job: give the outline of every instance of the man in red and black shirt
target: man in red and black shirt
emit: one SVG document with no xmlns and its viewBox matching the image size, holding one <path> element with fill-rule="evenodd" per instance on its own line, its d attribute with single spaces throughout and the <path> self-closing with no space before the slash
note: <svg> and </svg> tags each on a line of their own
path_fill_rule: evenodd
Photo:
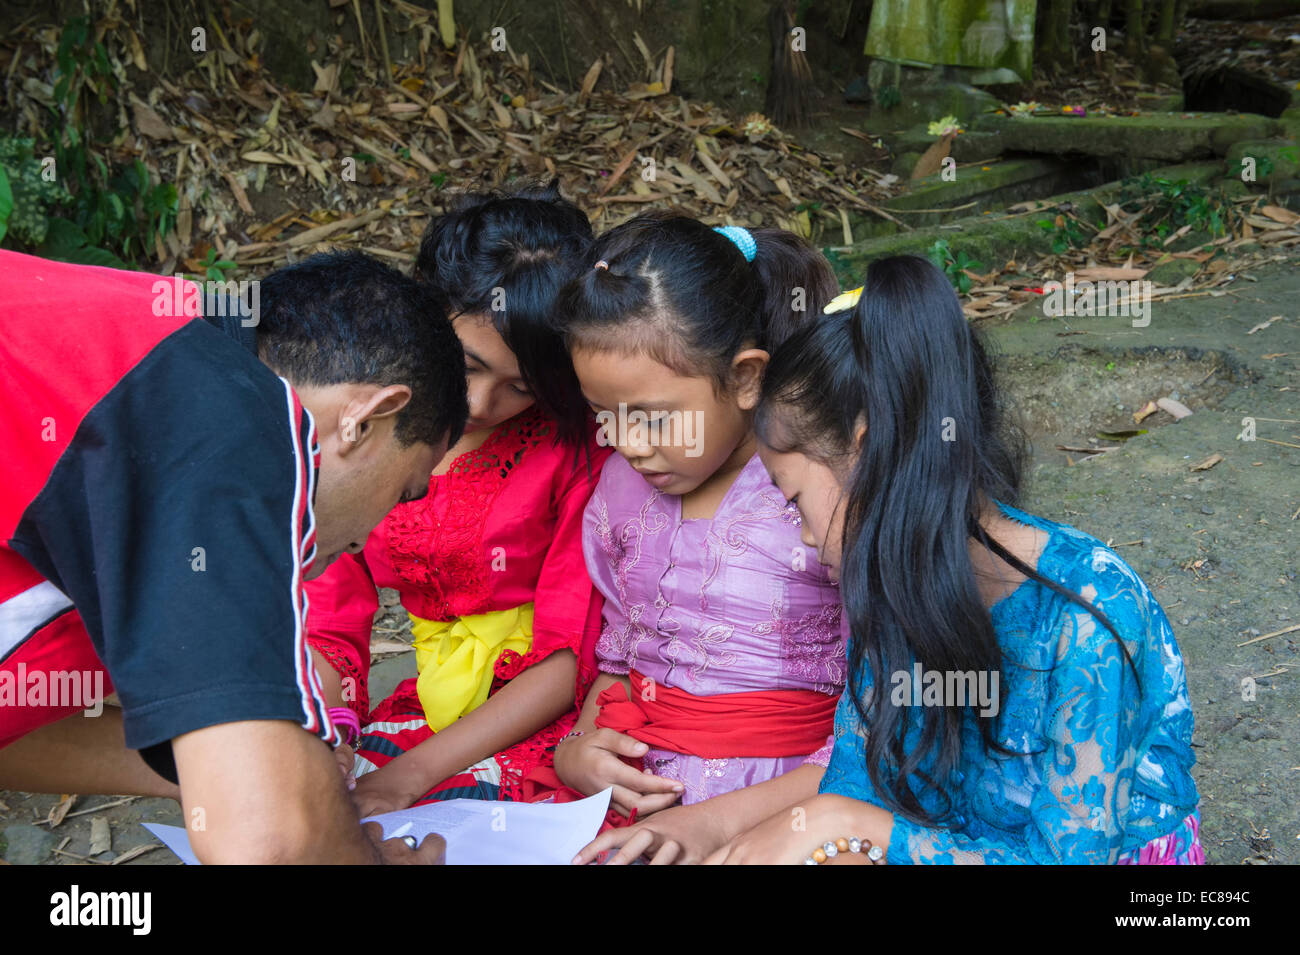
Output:
<svg viewBox="0 0 1300 955">
<path fill-rule="evenodd" d="M 0 446 L 5 450 L 0 500 L 0 787 L 45 792 L 140 792 L 181 798 L 195 851 L 203 861 L 418 861 L 435 853 L 371 842 L 361 830 L 329 747 L 339 745 L 305 641 L 303 580 L 319 575 L 340 553 L 360 551 L 370 531 L 396 503 L 424 495 L 433 466 L 460 435 L 466 415 L 464 356 L 441 303 L 426 287 L 359 253 L 322 254 L 274 273 L 241 303 L 208 295 L 197 285 L 140 273 L 69 265 L 0 251 Z M 89 695 L 117 690 L 120 711 Z"/>
</svg>

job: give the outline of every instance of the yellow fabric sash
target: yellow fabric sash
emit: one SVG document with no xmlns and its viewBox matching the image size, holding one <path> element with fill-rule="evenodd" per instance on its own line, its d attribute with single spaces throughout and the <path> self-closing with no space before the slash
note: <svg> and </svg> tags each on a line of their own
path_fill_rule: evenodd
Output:
<svg viewBox="0 0 1300 955">
<path fill-rule="evenodd" d="M 431 621 L 411 616 L 418 672 L 417 693 L 430 728 L 438 732 L 478 706 L 487 698 L 494 676 L 494 666 L 503 651 L 511 650 L 523 655 L 532 647 L 534 606 L 531 602 L 512 609 L 463 616 L 450 621 Z"/>
</svg>

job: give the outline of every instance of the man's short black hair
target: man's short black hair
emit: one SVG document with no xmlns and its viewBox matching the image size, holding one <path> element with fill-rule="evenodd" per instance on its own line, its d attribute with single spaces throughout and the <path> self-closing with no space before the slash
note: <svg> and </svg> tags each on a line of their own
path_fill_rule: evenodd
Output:
<svg viewBox="0 0 1300 955">
<path fill-rule="evenodd" d="M 418 441 L 436 447 L 443 438 L 453 445 L 460 438 L 468 413 L 465 360 L 462 346 L 450 323 L 448 304 L 439 292 L 358 251 L 338 251 L 316 254 L 299 263 L 276 270 L 261 282 L 257 331 L 259 355 L 265 363 L 295 386 L 361 383 L 381 385 L 406 384 L 412 389 L 411 401 L 396 416 L 395 437 L 404 447 Z"/>
</svg>

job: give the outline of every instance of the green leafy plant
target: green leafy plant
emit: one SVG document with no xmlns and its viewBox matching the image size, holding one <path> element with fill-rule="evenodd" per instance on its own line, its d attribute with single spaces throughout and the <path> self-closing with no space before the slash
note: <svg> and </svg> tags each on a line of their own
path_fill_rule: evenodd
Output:
<svg viewBox="0 0 1300 955">
<path fill-rule="evenodd" d="M 153 183 L 145 164 L 138 159 L 122 164 L 105 158 L 96 129 L 96 108 L 106 106 L 119 83 L 103 41 L 97 37 L 88 16 L 69 20 L 61 32 L 55 59 L 53 116 L 56 124 L 50 137 L 53 164 L 36 163 L 41 173 L 53 172 L 48 189 L 36 190 L 23 185 L 21 198 L 16 192 L 14 212 L 21 224 L 10 233 L 15 245 L 32 247 L 37 254 L 73 262 L 123 267 L 127 260 L 144 256 L 175 227 L 179 199 L 173 184 Z M 29 173 L 35 156 L 16 143 L 19 181 L 34 186 Z M 15 180 L 11 169 L 8 176 L 11 188 Z"/>
<path fill-rule="evenodd" d="M 968 293 L 972 286 L 972 280 L 967 270 L 977 271 L 983 267 L 982 263 L 968 257 L 965 252 L 953 252 L 946 240 L 937 240 L 927 252 L 928 258 L 943 271 L 956 290 L 962 294 Z"/>
<path fill-rule="evenodd" d="M 34 157 L 32 139 L 8 137 L 0 137 L 0 242 L 9 234 L 11 246 L 36 246 L 45 240 L 48 229 L 48 214 L 50 209 L 66 202 L 69 198 L 65 190 L 47 171 L 47 167 Z"/>
<path fill-rule="evenodd" d="M 1141 211 L 1140 225 L 1144 232 L 1143 245 L 1148 246 L 1162 240 L 1171 233 L 1185 226 L 1217 236 L 1225 235 L 1234 223 L 1237 213 L 1222 189 L 1211 190 L 1185 179 L 1173 180 L 1148 174 L 1124 181 L 1120 191 L 1121 207 L 1129 212 Z"/>
<path fill-rule="evenodd" d="M 1081 223 L 1072 216 L 1064 213 L 1059 215 L 1054 219 L 1044 219 L 1036 221 L 1037 226 L 1052 235 L 1052 250 L 1054 254 L 1061 254 L 1072 248 L 1082 248 L 1088 245 L 1089 237 Z"/>
<path fill-rule="evenodd" d="M 226 281 L 226 272 L 234 269 L 238 266 L 234 261 L 218 259 L 215 248 L 209 247 L 208 252 L 204 259 L 200 261 L 200 265 L 204 267 L 206 279 L 222 282 Z"/>
</svg>

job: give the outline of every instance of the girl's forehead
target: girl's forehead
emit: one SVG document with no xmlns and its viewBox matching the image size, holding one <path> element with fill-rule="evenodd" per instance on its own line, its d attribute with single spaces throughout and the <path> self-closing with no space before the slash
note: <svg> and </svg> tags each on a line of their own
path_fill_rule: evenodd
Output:
<svg viewBox="0 0 1300 955">
<path fill-rule="evenodd" d="M 644 392 L 670 388 L 675 391 L 696 387 L 702 383 L 707 387 L 708 381 L 698 376 L 686 375 L 666 365 L 641 349 L 609 349 L 575 348 L 571 354 L 575 369 L 582 380 L 605 386 L 613 385 L 622 390 Z"/>
</svg>

